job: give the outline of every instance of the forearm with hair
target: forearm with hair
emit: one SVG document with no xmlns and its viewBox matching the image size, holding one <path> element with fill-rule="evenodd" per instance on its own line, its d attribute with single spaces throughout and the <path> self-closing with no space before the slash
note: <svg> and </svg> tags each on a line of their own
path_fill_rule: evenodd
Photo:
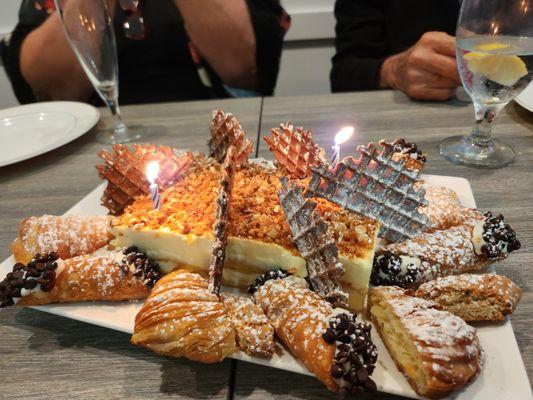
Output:
<svg viewBox="0 0 533 400">
<path fill-rule="evenodd" d="M 258 89 L 258 75 L 256 59 L 256 44 L 253 27 L 247 5 L 245 0 L 174 0 L 185 21 L 185 26 L 192 42 L 206 60 L 221 78 L 223 82 L 231 86 L 247 89 Z"/>
<path fill-rule="evenodd" d="M 20 53 L 20 67 L 22 75 L 33 91 L 38 100 L 87 100 L 92 92 L 92 87 L 69 45 L 57 14 L 53 14 L 39 27 L 30 33 L 23 41 Z"/>
</svg>

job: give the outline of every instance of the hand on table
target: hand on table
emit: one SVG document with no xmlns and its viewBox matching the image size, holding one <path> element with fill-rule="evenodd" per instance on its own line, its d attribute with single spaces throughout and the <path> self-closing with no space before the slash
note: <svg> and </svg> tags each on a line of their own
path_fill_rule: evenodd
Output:
<svg viewBox="0 0 533 400">
<path fill-rule="evenodd" d="M 456 88 L 461 84 L 457 68 L 455 56 L 455 38 L 443 32 L 426 32 L 417 43 L 405 51 L 386 59 L 383 64 L 381 72 L 381 87 L 387 87 L 403 91 L 411 98 L 419 100 L 446 100 L 454 96 Z"/>
</svg>

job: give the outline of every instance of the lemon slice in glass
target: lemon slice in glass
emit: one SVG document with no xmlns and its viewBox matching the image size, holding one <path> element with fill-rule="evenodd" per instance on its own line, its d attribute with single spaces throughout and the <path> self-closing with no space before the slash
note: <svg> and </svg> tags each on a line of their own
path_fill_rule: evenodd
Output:
<svg viewBox="0 0 533 400">
<path fill-rule="evenodd" d="M 475 47 L 476 51 L 472 51 L 464 55 L 464 59 L 472 72 L 486 76 L 487 78 L 504 86 L 513 86 L 517 81 L 528 73 L 527 68 L 523 60 L 519 57 L 515 55 L 498 54 L 494 53 L 510 47 L 504 43 L 483 43 Z"/>
</svg>

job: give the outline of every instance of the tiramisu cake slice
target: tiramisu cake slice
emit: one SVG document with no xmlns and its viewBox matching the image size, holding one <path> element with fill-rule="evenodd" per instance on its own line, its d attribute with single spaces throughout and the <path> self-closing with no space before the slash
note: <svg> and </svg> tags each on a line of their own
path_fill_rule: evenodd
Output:
<svg viewBox="0 0 533 400">
<path fill-rule="evenodd" d="M 126 209 L 125 213 L 112 221 L 113 245 L 118 246 L 135 245 L 144 251 L 167 272 L 178 265 L 207 270 L 210 261 L 218 184 L 220 177 L 220 164 L 199 156 L 194 159 L 184 177 L 162 193 L 162 205 L 160 210 L 154 210 L 149 196 L 140 196 Z M 272 269 L 282 268 L 302 277 L 307 275 L 306 264 L 294 245 L 277 193 L 281 186 L 279 179 L 282 175 L 279 170 L 262 165 L 245 164 L 235 173 L 232 200 L 229 212 L 228 239 L 223 277 L 224 284 L 240 287 L 248 287 L 261 274 Z M 379 224 L 375 221 L 345 210 L 325 200 L 317 199 L 318 205 L 317 210 L 328 224 L 332 236 L 337 242 L 341 260 L 346 271 L 341 281 L 349 294 L 349 307 L 357 312 L 362 309 L 368 286 Z M 303 187 L 307 182 L 301 180 Z"/>
</svg>

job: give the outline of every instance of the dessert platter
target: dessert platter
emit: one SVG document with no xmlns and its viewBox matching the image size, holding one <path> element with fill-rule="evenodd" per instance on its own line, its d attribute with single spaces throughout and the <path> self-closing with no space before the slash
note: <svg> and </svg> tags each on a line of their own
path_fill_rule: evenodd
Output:
<svg viewBox="0 0 533 400">
<path fill-rule="evenodd" d="M 216 363 L 228 357 L 314 376 L 341 399 L 378 390 L 414 398 L 530 398 L 531 390 L 508 317 L 520 301 L 522 290 L 506 277 L 495 273 L 493 266 L 521 247 L 517 235 L 501 214 L 477 210 L 468 182 L 459 178 L 421 175 L 426 158 L 416 145 L 400 139 L 359 146 L 353 155 L 330 163 L 324 159 L 324 150 L 314 143 L 311 132 L 282 123 L 264 138 L 276 162 L 249 158 L 254 149 L 237 119 L 229 113 L 214 111 L 207 155 L 148 144 L 118 145 L 98 153 L 103 161 L 95 167 L 104 182 L 63 216 L 36 216 L 21 220 L 17 237 L 12 244 L 13 256 L 0 265 L 0 307 L 27 306 L 132 334 L 131 343 L 162 355 L 187 358 L 195 362 Z"/>
</svg>

